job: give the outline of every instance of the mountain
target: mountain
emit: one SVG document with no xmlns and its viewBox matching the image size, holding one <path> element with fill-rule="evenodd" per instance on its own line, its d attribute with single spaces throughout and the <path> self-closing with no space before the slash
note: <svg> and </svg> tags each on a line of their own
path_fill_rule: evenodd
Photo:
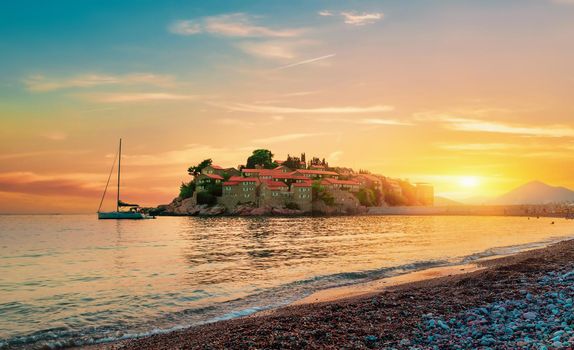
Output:
<svg viewBox="0 0 574 350">
<path fill-rule="evenodd" d="M 557 202 L 574 201 L 574 191 L 563 187 L 557 187 L 551 186 L 539 181 L 532 181 L 513 190 L 493 200 L 490 204 L 505 205 L 536 204 L 556 203 Z"/>
<path fill-rule="evenodd" d="M 450 199 L 445 197 L 435 196 L 434 201 L 434 206 L 455 206 L 464 205 L 461 203 Z"/>
</svg>

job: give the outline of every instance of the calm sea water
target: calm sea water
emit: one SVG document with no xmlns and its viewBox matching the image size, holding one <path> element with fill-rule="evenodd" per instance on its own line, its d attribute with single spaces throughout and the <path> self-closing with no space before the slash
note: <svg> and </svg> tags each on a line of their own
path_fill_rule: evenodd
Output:
<svg viewBox="0 0 574 350">
<path fill-rule="evenodd" d="M 484 256 L 502 254 L 548 242 L 574 236 L 574 222 L 547 218 L 533 219 L 504 217 L 373 217 L 295 218 L 212 218 L 168 217 L 142 221 L 98 221 L 95 216 L 71 216 L 0 216 L 0 348 L 37 348 L 47 345 L 53 347 L 95 343 L 144 335 L 247 314 L 264 309 L 283 305 L 319 289 L 354 283 L 427 267 L 472 260 Z"/>
</svg>

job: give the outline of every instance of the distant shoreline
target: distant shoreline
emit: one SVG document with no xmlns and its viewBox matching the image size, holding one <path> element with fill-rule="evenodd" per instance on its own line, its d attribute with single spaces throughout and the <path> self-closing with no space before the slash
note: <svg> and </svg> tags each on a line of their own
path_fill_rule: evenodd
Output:
<svg viewBox="0 0 574 350">
<path fill-rule="evenodd" d="M 309 212 L 289 214 L 273 214 L 245 215 L 229 213 L 222 213 L 213 215 L 193 214 L 157 213 L 156 216 L 186 216 L 209 217 L 327 217 L 350 216 L 495 216 L 538 217 L 574 218 L 574 213 L 563 210 L 562 207 L 553 205 L 453 205 L 451 206 L 408 206 L 386 207 L 366 207 L 363 211 L 355 213 L 345 213 L 339 212 L 327 214 L 325 213 Z"/>
</svg>

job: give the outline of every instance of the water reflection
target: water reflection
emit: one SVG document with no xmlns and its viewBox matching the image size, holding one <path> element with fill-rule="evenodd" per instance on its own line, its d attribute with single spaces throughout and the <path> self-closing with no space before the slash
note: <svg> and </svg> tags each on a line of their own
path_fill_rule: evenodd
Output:
<svg viewBox="0 0 574 350">
<path fill-rule="evenodd" d="M 281 304 L 317 289 L 383 276 L 399 269 L 420 268 L 448 260 L 454 261 L 492 248 L 521 244 L 574 234 L 573 222 L 557 221 L 555 226 L 545 219 L 466 217 L 344 217 L 322 218 L 211 218 L 173 217 L 139 222 L 94 220 L 93 216 L 25 217 L 0 216 L 0 338 L 11 339 L 19 335 L 36 335 L 27 341 L 36 344 L 50 341 L 48 334 L 58 334 L 58 339 L 98 338 L 201 322 L 243 309 Z"/>
</svg>

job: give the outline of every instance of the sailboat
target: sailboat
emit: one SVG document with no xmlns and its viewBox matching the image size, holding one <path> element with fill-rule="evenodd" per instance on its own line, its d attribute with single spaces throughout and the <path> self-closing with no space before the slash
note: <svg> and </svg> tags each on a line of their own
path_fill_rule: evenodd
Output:
<svg viewBox="0 0 574 350">
<path fill-rule="evenodd" d="M 111 169 L 100 203 L 97 213 L 98 215 L 98 219 L 130 219 L 134 220 L 141 219 L 154 219 L 154 217 L 142 212 L 139 205 L 126 203 L 120 200 L 121 159 L 122 140 L 120 138 L 119 145 L 119 149 Z M 101 212 L 100 210 L 102 206 L 113 171 L 115 164 L 117 158 L 118 162 L 117 183 L 116 208 L 116 211 L 106 212 Z M 121 210 L 124 208 L 128 208 L 128 210 Z"/>
</svg>

